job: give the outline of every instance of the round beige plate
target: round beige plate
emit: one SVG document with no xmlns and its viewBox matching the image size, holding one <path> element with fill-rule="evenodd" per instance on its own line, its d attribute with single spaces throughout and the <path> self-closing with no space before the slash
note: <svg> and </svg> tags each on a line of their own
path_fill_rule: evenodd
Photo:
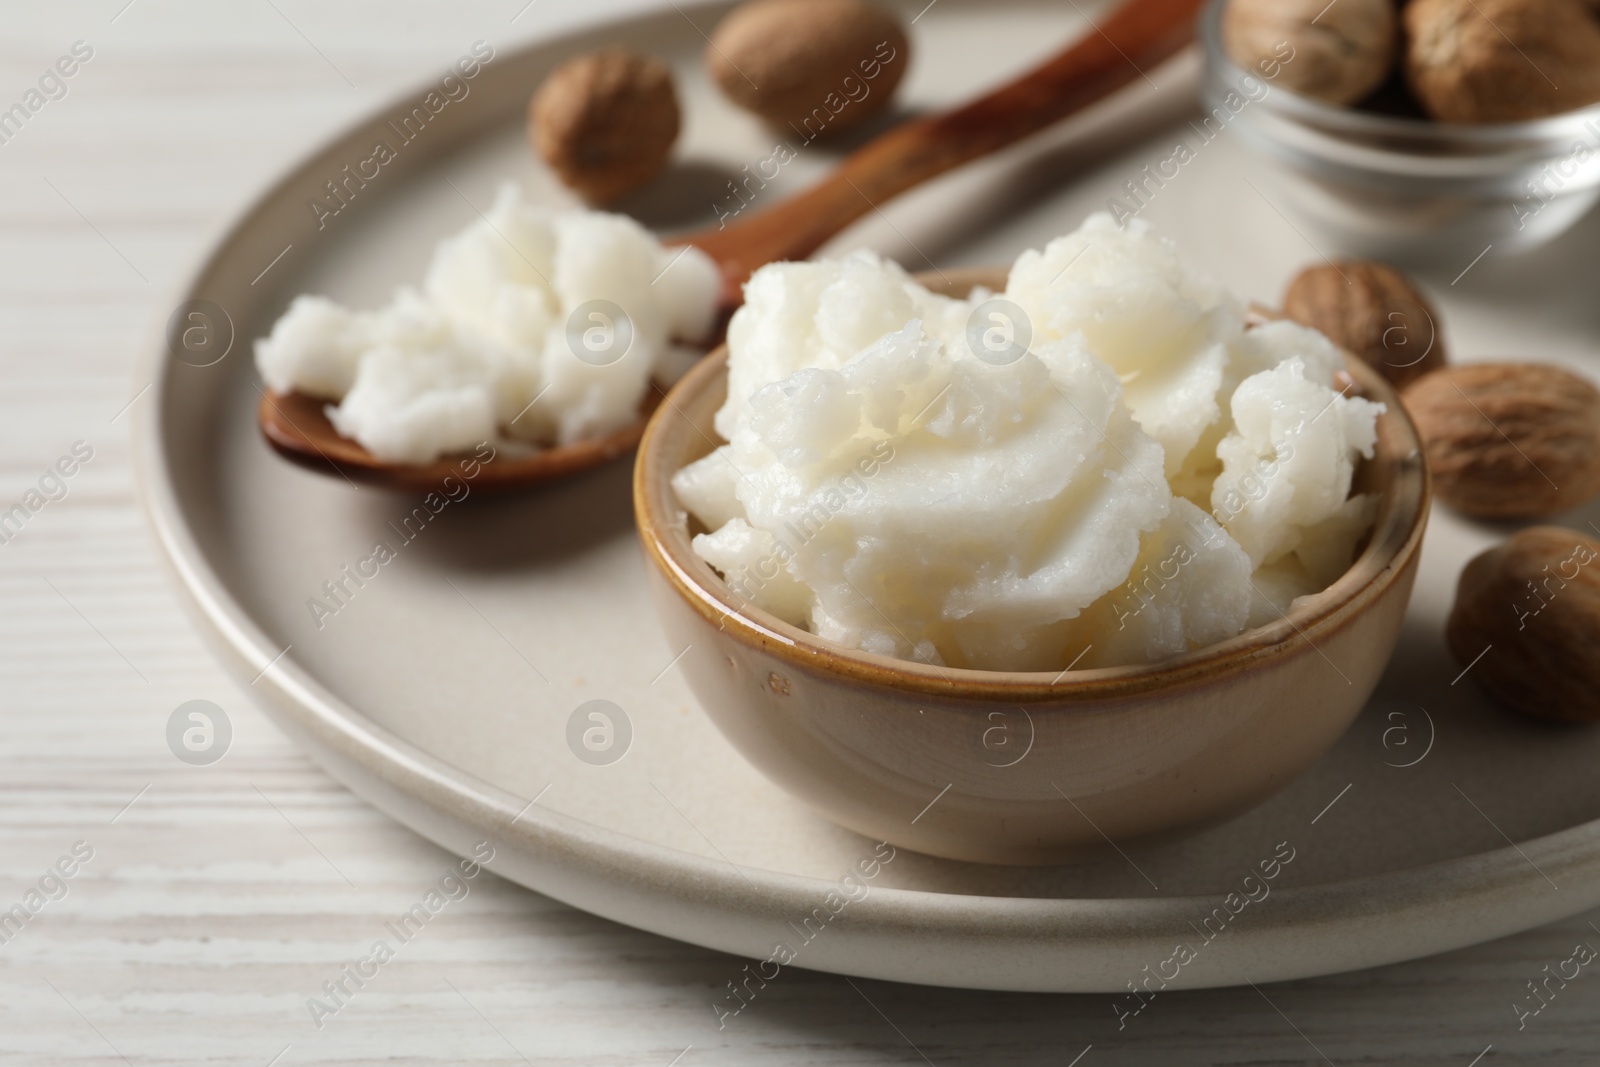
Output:
<svg viewBox="0 0 1600 1067">
<path fill-rule="evenodd" d="M 1380 964 L 1489 939 L 1600 903 L 1600 734 L 1522 723 L 1491 708 L 1445 653 L 1440 632 L 1459 566 L 1498 534 L 1437 513 L 1406 634 L 1376 699 L 1334 752 L 1258 811 L 1197 836 L 1165 844 L 1122 842 L 1081 867 L 991 869 L 890 852 L 825 822 L 772 788 L 726 744 L 692 702 L 646 601 L 630 509 L 627 459 L 527 495 L 491 498 L 465 477 L 451 495 L 426 500 L 357 487 L 284 463 L 258 437 L 251 341 L 303 290 L 370 307 L 419 274 L 435 240 L 476 218 L 505 178 L 552 204 L 570 201 L 526 151 L 520 120 L 528 93 L 555 60 L 605 40 L 643 47 L 675 63 L 687 116 L 676 169 L 625 208 L 662 231 L 697 227 L 739 207 L 725 184 L 783 139 L 730 108 L 707 84 L 698 57 L 719 8 L 689 7 L 494 59 L 406 142 L 394 131 L 435 85 L 426 81 L 294 168 L 227 234 L 194 277 L 174 321 L 207 328 L 180 357 L 158 343 L 145 369 L 155 384 L 136 433 L 145 502 L 180 585 L 228 666 L 318 760 L 353 789 L 418 832 L 462 854 L 489 839 L 498 873 L 581 908 L 652 931 L 774 963 L 915 982 L 1031 990 L 1118 991 L 1158 969 L 1186 987 L 1273 980 Z M 1196 71 L 1184 59 L 1089 119 L 902 198 L 840 238 L 835 249 L 873 245 L 916 269 L 1009 262 L 1019 250 L 1070 229 L 1183 137 Z M 1273 304 L 1290 272 L 1332 246 L 1279 215 L 1258 166 L 1223 137 L 1150 195 L 1142 213 L 1243 295 Z M 1504 264 L 1493 251 L 1458 283 L 1433 278 L 1457 353 L 1479 358 L 1508 353 L 1580 361 L 1591 316 L 1579 256 L 1594 240 L 1592 224 L 1532 262 Z M 917 22 L 903 106 L 917 110 L 957 100 L 1037 60 L 1085 27 L 1070 5 L 942 1 Z M 829 166 L 839 149 L 807 144 L 756 200 L 784 197 Z M 338 204 L 327 192 L 385 139 L 395 157 Z M 1277 874 L 1252 902 L 1234 895 L 1265 860 Z M 903 817 L 927 826 L 941 815 L 933 796 Z M 381 541 L 394 558 L 366 564 Z M 1332 662 L 1324 684 L 1346 684 Z"/>
</svg>

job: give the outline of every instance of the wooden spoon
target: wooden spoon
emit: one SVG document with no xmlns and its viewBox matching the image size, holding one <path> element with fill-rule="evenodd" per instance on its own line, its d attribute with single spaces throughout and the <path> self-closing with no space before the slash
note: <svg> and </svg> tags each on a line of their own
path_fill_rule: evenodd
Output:
<svg viewBox="0 0 1600 1067">
<path fill-rule="evenodd" d="M 1106 97 L 1187 46 L 1194 38 L 1196 17 L 1205 0 L 1128 0 L 1079 40 L 1031 72 L 958 109 L 906 122 L 874 139 L 847 157 L 829 177 L 797 196 L 725 228 L 708 229 L 682 239 L 715 259 L 723 275 L 720 323 L 741 303 L 741 287 L 752 272 L 771 261 L 804 259 L 855 220 L 876 209 L 884 201 L 931 178 L 1018 141 Z M 435 490 L 456 465 L 449 457 L 426 465 L 381 462 L 354 441 L 340 436 L 323 413 L 325 402 L 298 394 L 263 393 L 257 420 L 271 447 L 294 462 L 359 482 L 406 491 Z M 663 396 L 654 385 L 636 424 L 600 438 L 518 454 L 503 449 L 482 471 L 475 487 L 502 490 L 530 486 L 600 464 L 634 448 L 642 434 L 645 419 Z"/>
</svg>

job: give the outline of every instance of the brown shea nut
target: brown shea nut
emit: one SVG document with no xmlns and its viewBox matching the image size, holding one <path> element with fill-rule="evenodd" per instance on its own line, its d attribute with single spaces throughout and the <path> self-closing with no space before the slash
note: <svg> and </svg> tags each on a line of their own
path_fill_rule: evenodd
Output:
<svg viewBox="0 0 1600 1067">
<path fill-rule="evenodd" d="M 1446 641 L 1453 657 L 1496 700 L 1526 715 L 1569 722 L 1600 720 L 1600 541 L 1568 528 L 1545 526 L 1523 530 L 1504 543 L 1474 558 L 1460 575 L 1455 603 L 1446 625 Z"/>
<path fill-rule="evenodd" d="M 1539 364 L 1501 363 L 1452 366 L 1425 376 L 1407 388 L 1401 397 L 1423 440 L 1437 497 L 1467 515 L 1500 519 L 1545 517 L 1570 510 L 1600 495 L 1600 393 L 1588 381 L 1560 368 Z"/>
<path fill-rule="evenodd" d="M 561 179 L 592 204 L 606 204 L 650 182 L 664 170 L 680 128 L 680 112 L 670 70 L 659 60 L 618 48 L 609 48 L 571 59 L 554 70 L 535 93 L 529 106 L 530 136 L 535 148 Z"/>
<path fill-rule="evenodd" d="M 1398 20 L 1393 0 L 1341 0 L 1333 5 L 1324 0 L 1230 0 L 1223 14 L 1222 31 L 1225 50 L 1235 63 L 1248 71 L 1268 70 L 1273 63 L 1282 67 L 1278 83 L 1294 93 L 1337 105 L 1355 104 L 1376 90 L 1389 77 L 1399 46 Z"/>
<path fill-rule="evenodd" d="M 1399 388 L 1446 364 L 1447 358 L 1435 309 L 1404 275 L 1385 264 L 1368 261 L 1341 261 L 1307 268 L 1292 281 L 1284 297 L 1283 312 L 1292 320 L 1321 332 L 1338 345 L 1362 359 Z"/>
<path fill-rule="evenodd" d="M 1404 70 L 1413 94 L 1435 120 L 1454 123 L 1516 122 L 1556 115 L 1600 101 L 1600 10 L 1584 0 L 1412 0 L 1403 11 L 1407 42 Z"/>
<path fill-rule="evenodd" d="M 717 26 L 705 51 L 709 73 L 724 93 L 735 103 L 781 128 L 790 128 L 804 140 L 846 129 L 871 117 L 887 106 L 909 63 L 909 46 L 905 32 L 895 15 L 860 0 L 753 0 L 734 9 Z"/>
</svg>

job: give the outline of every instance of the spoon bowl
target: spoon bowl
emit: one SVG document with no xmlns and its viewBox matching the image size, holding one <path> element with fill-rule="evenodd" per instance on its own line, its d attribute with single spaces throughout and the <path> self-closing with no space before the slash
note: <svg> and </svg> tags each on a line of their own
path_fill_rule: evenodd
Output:
<svg viewBox="0 0 1600 1067">
<path fill-rule="evenodd" d="M 339 434 L 325 412 L 328 401 L 297 392 L 280 393 L 263 390 L 257 413 L 259 427 L 268 444 L 287 460 L 317 472 L 341 476 L 354 483 L 407 492 L 425 492 L 438 489 L 444 478 L 458 473 L 458 460 L 448 456 L 422 465 L 381 461 L 356 441 Z M 573 474 L 629 453 L 637 446 L 647 421 L 665 394 L 654 381 L 640 407 L 640 420 L 609 434 L 547 449 L 515 442 L 494 441 L 495 457 L 474 480 L 475 490 L 491 493 L 510 491 Z"/>
</svg>

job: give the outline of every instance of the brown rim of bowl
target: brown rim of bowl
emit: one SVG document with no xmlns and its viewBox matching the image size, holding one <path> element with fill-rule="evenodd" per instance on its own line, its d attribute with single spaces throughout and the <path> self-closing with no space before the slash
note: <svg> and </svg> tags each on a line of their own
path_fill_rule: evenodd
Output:
<svg viewBox="0 0 1600 1067">
<path fill-rule="evenodd" d="M 1393 463 L 1394 476 L 1382 496 L 1364 548 L 1346 572 L 1324 591 L 1303 598 L 1282 619 L 1159 663 L 1052 672 L 1014 672 L 942 667 L 864 652 L 830 642 L 779 619 L 733 594 L 720 575 L 692 551 L 682 509 L 669 486 L 674 471 L 663 470 L 662 443 L 690 431 L 684 405 L 726 374 L 727 346 L 714 350 L 674 386 L 647 425 L 639 447 L 633 486 L 636 521 L 646 554 L 684 600 L 703 617 L 744 644 L 777 656 L 799 669 L 842 676 L 861 683 L 905 692 L 1023 701 L 1098 700 L 1202 684 L 1264 660 L 1305 652 L 1321 655 L 1318 639 L 1350 624 L 1404 574 L 1419 553 L 1429 512 L 1431 483 L 1415 427 L 1388 381 L 1360 360 L 1346 354 L 1347 370 L 1356 383 L 1355 393 L 1387 405 L 1379 420 L 1378 451 L 1372 461 Z M 979 285 L 1002 288 L 1005 274 L 992 270 L 971 270 L 917 280 L 948 293 Z"/>
</svg>

